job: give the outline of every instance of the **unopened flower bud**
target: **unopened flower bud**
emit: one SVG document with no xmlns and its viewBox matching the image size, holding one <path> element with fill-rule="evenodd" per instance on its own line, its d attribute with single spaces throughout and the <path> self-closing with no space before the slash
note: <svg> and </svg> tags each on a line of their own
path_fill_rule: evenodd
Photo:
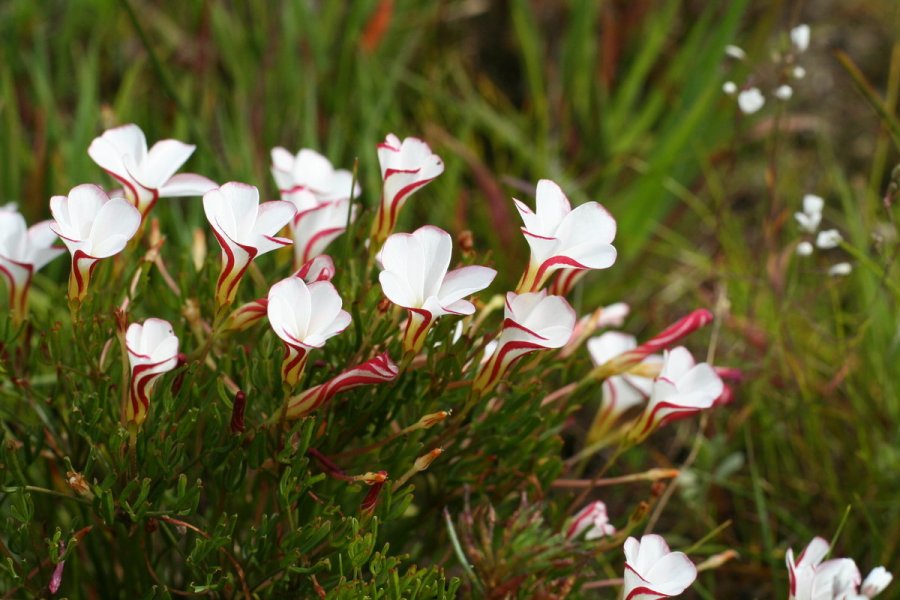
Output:
<svg viewBox="0 0 900 600">
<path fill-rule="evenodd" d="M 416 423 L 422 428 L 427 429 L 442 422 L 451 415 L 451 411 L 442 411 L 444 410 L 425 415 Z"/>
<path fill-rule="evenodd" d="M 443 453 L 443 448 L 435 448 L 428 453 L 416 459 L 414 466 L 417 471 L 425 471 L 431 464 L 435 460 Z"/>
<path fill-rule="evenodd" d="M 82 474 L 76 471 L 67 471 L 66 475 L 67 483 L 71 489 L 79 495 L 92 500 L 93 495 L 87 482 Z"/>
<path fill-rule="evenodd" d="M 191 249 L 191 256 L 194 267 L 197 272 L 201 271 L 205 262 L 207 253 L 206 232 L 198 227 L 193 229 L 193 233 Z"/>
<path fill-rule="evenodd" d="M 235 395 L 232 410 L 232 414 L 230 424 L 230 429 L 233 434 L 238 434 L 243 433 L 245 428 L 244 419 L 244 414 L 246 403 L 246 394 L 242 391 L 239 390 Z"/>
</svg>

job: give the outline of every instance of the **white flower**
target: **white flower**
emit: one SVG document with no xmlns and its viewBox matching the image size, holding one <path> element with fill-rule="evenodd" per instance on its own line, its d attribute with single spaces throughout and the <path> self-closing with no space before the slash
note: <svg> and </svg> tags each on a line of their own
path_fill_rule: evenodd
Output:
<svg viewBox="0 0 900 600">
<path fill-rule="evenodd" d="M 743 113 L 748 115 L 753 114 L 760 110 L 765 105 L 765 98 L 760 90 L 756 87 L 752 87 L 739 92 L 737 101 L 739 108 Z"/>
<path fill-rule="evenodd" d="M 722 90 L 726 95 L 732 96 L 736 94 L 738 89 L 737 85 L 731 81 L 727 81 L 723 83 Z"/>
<path fill-rule="evenodd" d="M 219 305 L 224 306 L 233 301 L 238 285 L 250 262 L 256 257 L 281 247 L 291 244 L 291 240 L 275 236 L 291 219 L 296 211 L 291 203 L 283 201 L 271 201 L 260 204 L 258 189 L 244 183 L 230 182 L 205 194 L 203 198 L 204 211 L 222 251 L 222 271 L 217 282 L 216 298 Z"/>
<path fill-rule="evenodd" d="M 131 371 L 131 380 L 129 400 L 125 407 L 125 422 L 133 422 L 140 426 L 147 417 L 150 395 L 156 380 L 163 374 L 172 370 L 177 366 L 179 342 L 170 323 L 162 319 L 148 318 L 142 324 L 134 323 L 129 326 L 126 333 L 126 344 Z"/>
<path fill-rule="evenodd" d="M 601 501 L 594 501 L 586 506 L 574 516 L 572 521 L 566 531 L 566 536 L 569 540 L 577 537 L 582 533 L 586 531 L 585 539 L 589 541 L 616 534 L 616 528 L 609 523 L 606 505 Z"/>
<path fill-rule="evenodd" d="M 312 149 L 301 149 L 295 156 L 283 147 L 276 147 L 271 152 L 272 164 L 271 171 L 284 200 L 291 200 L 294 193 L 301 191 L 306 191 L 314 195 L 317 201 L 321 203 L 358 197 L 361 191 L 358 183 L 353 185 L 353 175 L 349 170 L 335 169 L 327 158 Z M 353 188 L 351 195 L 351 184 Z"/>
<path fill-rule="evenodd" d="M 839 276 L 844 276 L 849 275 L 852 271 L 852 265 L 847 262 L 840 262 L 842 263 L 837 263 L 831 266 L 828 271 L 829 275 L 834 277 Z"/>
<path fill-rule="evenodd" d="M 724 51 L 726 55 L 737 60 L 746 60 L 746 54 L 744 50 L 738 46 L 729 44 L 725 46 Z"/>
<path fill-rule="evenodd" d="M 797 255 L 802 256 L 808 256 L 812 254 L 814 250 L 813 244 L 808 241 L 801 241 L 797 246 L 795 251 Z"/>
<path fill-rule="evenodd" d="M 824 199 L 816 195 L 810 194 L 806 194 L 803 198 L 803 211 L 794 214 L 795 219 L 798 223 L 801 229 L 809 233 L 815 233 L 821 222 L 824 205 Z"/>
<path fill-rule="evenodd" d="M 688 350 L 683 347 L 677 347 L 664 353 L 663 368 L 653 384 L 649 402 L 642 416 L 635 424 L 629 434 L 632 439 L 642 439 L 658 427 L 668 422 L 689 416 L 711 407 L 724 391 L 724 384 L 711 365 L 704 363 L 697 364 Z"/>
<path fill-rule="evenodd" d="M 452 239 L 447 232 L 432 226 L 423 226 L 411 234 L 397 233 L 388 238 L 379 257 L 384 270 L 378 275 L 384 295 L 393 303 L 410 311 L 403 339 L 404 351 L 417 353 L 422 347 L 427 332 L 435 319 L 446 314 L 471 315 L 476 308 L 464 298 L 487 287 L 497 274 L 495 270 L 480 266 L 467 266 L 448 272 L 451 257 Z"/>
<path fill-rule="evenodd" d="M 697 575 L 696 567 L 683 552 L 671 552 L 665 540 L 658 534 L 643 535 L 640 542 L 632 536 L 625 541 L 624 550 L 626 559 L 624 577 L 624 591 L 623 596 L 625 600 L 656 600 L 680 595 L 693 583 Z"/>
<path fill-rule="evenodd" d="M 617 252 L 612 245 L 616 232 L 616 222 L 603 206 L 595 202 L 587 202 L 573 209 L 564 193 L 555 182 L 544 179 L 538 182 L 536 189 L 536 211 L 532 211 L 526 204 L 513 199 L 524 223 L 522 230 L 531 249 L 531 256 L 529 264 L 518 285 L 517 292 L 531 292 L 539 290 L 553 271 L 561 270 L 606 269 L 615 263 Z"/>
<path fill-rule="evenodd" d="M 802 53 L 808 49 L 810 41 L 810 27 L 806 24 L 801 24 L 791 29 L 790 34 L 791 42 L 798 52 Z"/>
<path fill-rule="evenodd" d="M 873 569 L 867 576 L 863 582 L 860 591 L 862 597 L 867 598 L 873 598 L 884 590 L 891 582 L 893 578 L 892 574 L 888 571 L 882 565 Z"/>
<path fill-rule="evenodd" d="M 792 548 L 787 550 L 786 557 L 789 579 L 789 600 L 846 600 L 853 598 L 861 579 L 858 569 L 852 559 L 834 559 L 823 562 L 824 557 L 828 554 L 830 544 L 822 538 L 816 536 L 795 561 Z"/>
<path fill-rule="evenodd" d="M 342 299 L 333 285 L 327 281 L 318 281 L 307 285 L 302 279 L 292 276 L 273 285 L 268 294 L 267 315 L 272 328 L 285 345 L 285 356 L 282 366 L 282 379 L 289 388 L 295 386 L 303 372 L 310 350 L 322 347 L 328 339 L 344 331 L 351 321 L 350 315 L 342 309 Z"/>
<path fill-rule="evenodd" d="M 52 246 L 57 237 L 50 227 L 50 221 L 42 221 L 28 228 L 22 215 L 13 207 L 0 209 L 0 273 L 7 282 L 10 298 L 9 305 L 14 319 L 19 322 L 25 318 L 27 311 L 27 298 L 33 274 L 66 250 Z"/>
<path fill-rule="evenodd" d="M 393 134 L 389 134 L 383 143 L 379 144 L 377 152 L 383 181 L 383 191 L 381 201 L 372 227 L 372 237 L 377 244 L 383 241 L 394 231 L 399 214 L 409 197 L 416 191 L 440 175 L 444 170 L 444 165 L 440 157 L 433 153 L 427 144 L 418 138 L 410 137 L 401 140 Z"/>
<path fill-rule="evenodd" d="M 532 293 L 516 294 L 511 292 L 506 294 L 505 316 L 502 329 L 497 341 L 496 348 L 480 366 L 473 382 L 473 391 L 482 395 L 488 393 L 515 362 L 526 355 L 539 350 L 562 348 L 571 337 L 577 315 L 564 298 L 557 296 L 548 296 L 545 291 Z"/>
<path fill-rule="evenodd" d="M 91 274 L 99 260 L 110 257 L 122 251 L 140 227 L 141 216 L 137 209 L 123 198 L 109 198 L 103 190 L 95 185 L 86 184 L 77 186 L 70 191 L 69 196 L 53 196 L 49 203 L 54 220 L 48 227 L 60 237 L 72 255 L 72 267 L 69 285 L 69 297 L 74 300 L 82 300 L 87 292 Z"/>
<path fill-rule="evenodd" d="M 199 175 L 189 173 L 175 174 L 194 151 L 196 147 L 173 139 L 158 141 L 148 152 L 146 139 L 142 130 L 136 124 L 128 124 L 108 130 L 91 142 L 88 152 L 93 161 L 123 185 L 126 198 L 145 215 L 160 197 L 199 196 L 216 187 L 215 182 Z"/>
<path fill-rule="evenodd" d="M 793 77 L 798 80 L 803 79 L 806 75 L 806 71 L 803 67 L 798 65 L 793 68 L 792 73 Z"/>
<path fill-rule="evenodd" d="M 793 94 L 793 90 L 791 86 L 785 84 L 779 86 L 774 93 L 777 98 L 783 101 L 787 101 L 791 98 Z"/>
<path fill-rule="evenodd" d="M 830 229 L 819 232 L 816 239 L 816 246 L 821 249 L 832 249 L 838 247 L 841 243 L 843 239 L 839 231 L 835 229 Z"/>
</svg>

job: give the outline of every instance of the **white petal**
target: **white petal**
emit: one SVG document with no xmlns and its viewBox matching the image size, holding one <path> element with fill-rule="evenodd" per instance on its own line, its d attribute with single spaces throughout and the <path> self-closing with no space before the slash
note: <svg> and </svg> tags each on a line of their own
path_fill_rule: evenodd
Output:
<svg viewBox="0 0 900 600">
<path fill-rule="evenodd" d="M 802 203 L 803 207 L 803 212 L 809 215 L 820 214 L 824 207 L 824 199 L 818 195 L 808 194 L 803 197 Z"/>
<path fill-rule="evenodd" d="M 201 175 L 190 173 L 181 173 L 173 176 L 166 181 L 159 189 L 159 197 L 169 197 L 202 196 L 207 192 L 218 187 L 217 183 Z"/>
<path fill-rule="evenodd" d="M 306 336 L 312 312 L 310 293 L 307 286 L 301 279 L 290 277 L 279 282 L 271 287 L 268 296 L 267 315 L 271 325 L 276 334 L 288 343 L 296 344 L 298 340 L 302 341 Z"/>
<path fill-rule="evenodd" d="M 420 244 L 423 270 L 422 275 L 422 295 L 427 298 L 438 294 L 450 263 L 452 244 L 451 236 L 445 231 L 434 226 L 426 225 L 416 230 L 412 235 Z"/>
<path fill-rule="evenodd" d="M 556 230 L 571 210 L 570 202 L 561 189 L 554 181 L 543 179 L 538 182 L 536 189 L 536 214 L 540 224 L 541 231 L 548 233 Z"/>
<path fill-rule="evenodd" d="M 158 141 L 149 151 L 146 157 L 139 165 L 139 173 L 138 182 L 143 186 L 149 189 L 157 189 L 167 182 L 189 158 L 197 147 L 172 139 Z"/>
<path fill-rule="evenodd" d="M 97 213 L 90 232 L 91 254 L 98 258 L 104 258 L 120 252 L 137 231 L 140 225 L 141 219 L 139 211 L 130 203 L 123 199 L 116 198 L 110 200 L 103 205 Z"/>
<path fill-rule="evenodd" d="M 684 346 L 680 346 L 665 352 L 664 365 L 659 377 L 667 379 L 672 382 L 676 383 L 695 366 L 696 362 L 690 352 Z"/>
<path fill-rule="evenodd" d="M 445 276 L 437 294 L 440 301 L 445 306 L 488 287 L 498 273 L 493 269 L 481 266 L 467 266 L 450 272 Z"/>
<path fill-rule="evenodd" d="M 637 342 L 634 336 L 620 332 L 612 331 L 608 331 L 599 336 L 591 338 L 587 342 L 587 348 L 593 363 L 596 366 L 602 365 L 611 359 L 637 346 Z"/>
<path fill-rule="evenodd" d="M 392 271 L 382 271 L 379 275 L 379 280 L 384 294 L 392 303 L 405 308 L 418 308 L 416 295 L 410 290 L 408 285 L 404 279 Z"/>
</svg>

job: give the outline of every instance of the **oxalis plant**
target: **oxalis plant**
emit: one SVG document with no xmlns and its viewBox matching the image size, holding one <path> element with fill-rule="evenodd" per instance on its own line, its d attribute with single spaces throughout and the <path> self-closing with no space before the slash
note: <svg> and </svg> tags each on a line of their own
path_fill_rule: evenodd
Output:
<svg viewBox="0 0 900 600">
<path fill-rule="evenodd" d="M 127 125 L 107 131 L 91 143 L 88 155 L 122 187 L 111 192 L 87 183 L 49 200 L 53 219 L 29 227 L 13 205 L 0 209 L 0 269 L 10 294 L 2 331 L 3 421 L 0 579 L 8 597 L 66 594 L 73 597 L 166 597 L 192 595 L 250 598 L 317 597 L 342 598 L 564 597 L 599 588 L 629 600 L 678 596 L 694 582 L 699 570 L 712 569 L 734 556 L 728 551 L 697 564 L 683 552 L 672 552 L 662 535 L 638 533 L 658 495 L 637 499 L 631 513 L 610 515 L 598 492 L 608 485 L 672 479 L 679 471 L 666 468 L 610 477 L 620 457 L 671 422 L 729 403 L 737 371 L 696 361 L 679 340 L 712 322 L 713 313 L 700 308 L 644 342 L 618 331 L 630 309 L 619 302 L 579 317 L 566 298 L 587 272 L 614 267 L 616 219 L 595 201 L 573 207 L 556 182 L 539 180 L 533 202 L 514 200 L 531 254 L 514 291 L 491 289 L 496 274 L 475 251 L 470 234 L 454 237 L 432 224 L 398 233 L 399 216 L 407 202 L 442 174 L 444 165 L 423 140 L 389 135 L 377 149 L 383 185 L 375 210 L 363 211 L 355 172 L 338 169 L 314 150 L 272 150 L 272 171 L 282 199 L 262 202 L 256 186 L 178 172 L 196 148 L 172 139 L 148 146 L 139 126 Z M 852 559 L 825 560 L 829 544 L 818 537 L 797 558 L 787 553 L 792 598 L 820 598 L 815 590 L 835 590 L 834 598 L 869 598 L 888 585 L 890 574 L 877 568 L 863 585 Z M 191 223 L 190 246 L 174 247 L 155 211 L 168 211 L 164 197 L 201 197 L 207 224 Z M 50 279 L 37 282 L 51 305 L 29 314 L 28 297 L 35 273 L 68 250 L 71 264 L 65 309 L 61 288 Z M 593 413 L 587 436 L 564 454 L 559 431 L 576 409 Z M 576 497 L 547 495 L 553 481 L 573 474 L 581 477 Z"/>
</svg>

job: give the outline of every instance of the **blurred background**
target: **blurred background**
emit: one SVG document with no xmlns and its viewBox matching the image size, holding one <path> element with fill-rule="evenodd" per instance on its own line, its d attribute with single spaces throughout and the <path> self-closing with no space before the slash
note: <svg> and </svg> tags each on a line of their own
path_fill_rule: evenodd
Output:
<svg viewBox="0 0 900 600">
<path fill-rule="evenodd" d="M 542 0 L 147 2 L 135 0 L 4 0 L 0 10 L 0 203 L 16 201 L 30 221 L 48 217 L 47 198 L 87 181 L 112 185 L 85 154 L 90 141 L 106 127 L 137 122 L 152 140 L 175 137 L 198 145 L 188 169 L 218 180 L 249 181 L 273 198 L 278 193 L 268 172 L 271 147 L 314 147 L 345 168 L 358 159 L 367 211 L 377 203 L 380 178 L 374 147 L 388 133 L 422 136 L 446 162 L 446 173 L 409 205 L 400 226 L 428 221 L 458 234 L 468 229 L 499 270 L 503 285 L 514 285 L 528 256 L 510 196 L 530 201 L 537 178 L 558 180 L 575 204 L 590 199 L 603 203 L 617 219 L 620 259 L 612 270 L 589 274 L 575 299 L 581 313 L 621 299 L 633 307 L 625 330 L 645 337 L 695 307 L 709 307 L 720 317 L 710 340 L 716 362 L 745 370 L 732 405 L 713 414 L 701 436 L 661 435 L 655 444 L 630 456 L 623 468 L 690 464 L 658 525 L 678 547 L 703 539 L 711 552 L 733 548 L 741 555 L 698 585 L 697 597 L 764 598 L 784 596 L 784 550 L 822 534 L 862 566 L 900 567 L 900 331 L 895 203 L 888 188 L 898 159 L 896 126 L 900 71 L 900 4 L 894 0 L 835 1 Z M 826 198 L 824 228 L 839 228 L 847 246 L 801 259 L 792 250 L 801 237 L 791 216 L 807 192 Z M 781 82 L 789 29 L 803 21 L 812 27 L 812 46 L 798 58 L 807 75 L 793 82 L 790 102 L 770 95 Z M 186 245 L 203 212 L 195 199 L 166 202 L 167 233 Z M 724 81 L 761 88 L 769 98 L 760 113 L 744 116 L 722 88 Z M 840 279 L 826 275 L 831 264 L 850 261 L 854 272 Z M 566 435 L 576 441 L 587 426 L 576 413 Z M 610 497 L 611 512 L 629 510 L 630 498 Z M 44 277 L 63 279 L 66 266 L 57 260 Z M 745 50 L 743 61 L 725 56 L 729 43 Z M 709 339 L 699 335 L 694 349 L 706 348 Z"/>
</svg>

